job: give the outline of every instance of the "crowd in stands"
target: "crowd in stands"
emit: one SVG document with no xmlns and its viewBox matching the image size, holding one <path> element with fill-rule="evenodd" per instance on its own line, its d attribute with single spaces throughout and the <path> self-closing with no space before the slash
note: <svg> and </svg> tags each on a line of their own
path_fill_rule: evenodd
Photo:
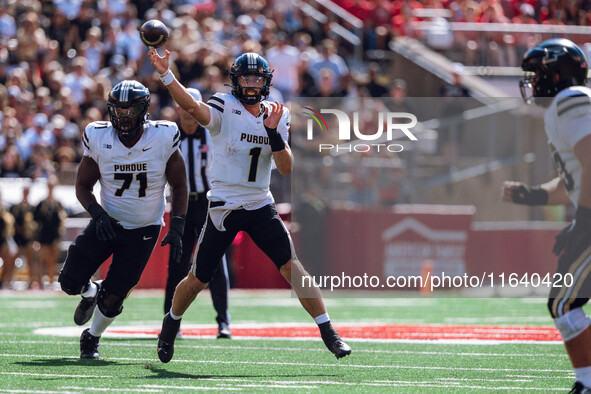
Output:
<svg viewBox="0 0 591 394">
<path fill-rule="evenodd" d="M 186 86 L 200 88 L 205 101 L 215 91 L 228 92 L 226 71 L 236 56 L 243 52 L 257 52 L 265 55 L 275 72 L 272 98 L 287 101 L 296 94 L 311 97 L 346 95 L 363 86 L 353 80 L 347 64 L 351 51 L 326 25 L 321 25 L 288 2 L 278 1 L 196 1 L 60 0 L 50 1 L 28 0 L 0 0 L 0 149 L 1 155 L 0 177 L 48 177 L 63 170 L 72 169 L 81 158 L 81 133 L 89 122 L 107 119 L 105 100 L 110 88 L 123 79 L 137 79 L 152 91 L 151 118 L 177 120 L 171 99 L 147 60 L 147 49 L 139 40 L 138 27 L 147 19 L 160 19 L 169 27 L 171 34 L 167 45 L 175 54 L 173 70 Z"/>
<path fill-rule="evenodd" d="M 450 21 L 464 22 L 471 21 L 479 23 L 487 23 L 491 22 L 502 23 L 548 24 L 567 25 L 591 25 L 591 2 L 587 0 L 561 0 L 555 1 L 533 0 L 436 0 L 410 1 L 394 0 L 332 0 L 337 4 L 358 18 L 375 26 L 395 26 L 399 34 L 405 33 L 404 25 L 415 20 L 424 20 L 420 12 L 414 14 L 414 10 L 434 9 L 451 10 Z"/>
<path fill-rule="evenodd" d="M 405 81 L 394 79 L 390 69 L 376 63 L 360 63 L 354 57 L 354 47 L 329 27 L 337 17 L 327 12 L 328 22 L 321 24 L 290 1 L 276 0 L 134 0 L 0 0 L 0 177 L 48 178 L 66 172 L 71 177 L 60 181 L 73 183 L 76 166 L 82 156 L 81 135 L 88 122 L 107 119 L 105 100 L 110 89 L 122 79 L 137 79 L 152 91 L 150 118 L 176 121 L 177 114 L 170 96 L 147 59 L 147 49 L 139 39 L 138 28 L 147 19 L 159 19 L 169 27 L 170 35 L 167 46 L 174 54 L 172 69 L 183 85 L 200 89 L 205 101 L 216 91 L 229 92 L 227 70 L 234 59 L 243 52 L 262 53 L 275 71 L 271 99 L 289 101 L 294 97 L 393 97 L 406 89 Z M 335 0 L 334 2 L 364 21 L 361 33 L 346 20 L 338 20 L 344 27 L 363 36 L 363 50 L 388 49 L 388 42 L 396 36 L 408 34 L 409 21 L 425 20 L 414 11 L 421 9 L 439 9 L 451 11 L 450 21 L 541 23 L 556 21 L 567 24 L 589 24 L 590 0 L 571 0 L 558 2 L 502 0 L 423 0 Z M 474 37 L 456 37 L 456 44 L 466 48 L 466 64 L 470 64 L 470 50 L 475 44 L 474 53 L 483 49 Z M 506 65 L 518 58 L 514 53 L 505 55 Z M 520 38 L 501 35 L 500 40 L 520 42 Z"/>
</svg>

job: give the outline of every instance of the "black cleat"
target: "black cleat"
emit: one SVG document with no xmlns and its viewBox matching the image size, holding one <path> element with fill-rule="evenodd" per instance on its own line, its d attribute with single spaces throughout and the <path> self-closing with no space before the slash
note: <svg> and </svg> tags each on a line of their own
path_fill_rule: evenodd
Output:
<svg viewBox="0 0 591 394">
<path fill-rule="evenodd" d="M 578 381 L 577 380 L 573 386 L 573 387 L 569 393 L 572 394 L 591 394 L 591 388 L 586 386 L 582 383 Z"/>
<path fill-rule="evenodd" d="M 344 357 L 351 354 L 352 350 L 340 337 L 334 329 L 329 321 L 324 323 L 319 324 L 319 328 L 321 333 L 321 336 L 327 348 L 335 355 L 337 359 Z"/>
<path fill-rule="evenodd" d="M 97 292 L 95 296 L 87 298 L 83 297 L 76 309 L 74 315 L 74 322 L 78 325 L 83 325 L 88 322 L 91 318 L 98 300 L 98 298 L 102 283 L 102 280 L 93 282 L 97 287 Z"/>
<path fill-rule="evenodd" d="M 231 331 L 226 323 L 219 323 L 218 328 L 217 339 L 231 339 L 232 337 Z"/>
<path fill-rule="evenodd" d="M 338 335 L 337 335 L 324 342 L 325 344 L 330 351 L 334 354 L 337 359 L 344 357 L 351 354 L 352 350 L 350 346 L 345 343 Z"/>
<path fill-rule="evenodd" d="M 90 334 L 88 328 L 82 332 L 80 339 L 80 359 L 99 359 L 99 354 L 98 349 L 100 337 L 96 337 Z"/>
<path fill-rule="evenodd" d="M 162 329 L 158 337 L 157 351 L 160 361 L 164 363 L 168 363 L 172 359 L 174 352 L 174 342 L 180 327 L 181 320 L 175 320 L 171 318 L 169 312 L 164 317 L 162 325 Z"/>
</svg>

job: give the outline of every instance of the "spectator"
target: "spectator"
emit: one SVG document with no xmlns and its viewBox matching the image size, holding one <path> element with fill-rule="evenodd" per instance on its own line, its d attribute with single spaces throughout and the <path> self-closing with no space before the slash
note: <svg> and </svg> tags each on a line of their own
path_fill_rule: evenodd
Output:
<svg viewBox="0 0 591 394">
<path fill-rule="evenodd" d="M 23 176 L 24 172 L 24 163 L 22 159 L 16 146 L 12 145 L 7 148 L 3 153 L 1 160 L 0 177 L 11 178 L 17 178 Z"/>
<path fill-rule="evenodd" d="M 336 49 L 333 41 L 329 39 L 325 39 L 321 44 L 321 49 L 320 54 L 317 59 L 313 60 L 309 67 L 312 76 L 318 85 L 321 83 L 321 76 L 322 70 L 327 69 L 331 71 L 330 75 L 332 88 L 335 92 L 339 92 L 343 88 L 344 84 L 343 82 L 348 73 L 348 68 L 343 58 L 336 54 Z"/>
<path fill-rule="evenodd" d="M 13 244 L 15 242 L 11 239 L 14 233 L 14 219 L 10 212 L 3 207 L 1 196 L 0 197 L 0 257 L 3 261 L 2 268 L 2 276 L 0 280 L 0 288 L 9 288 L 12 280 L 14 269 L 14 259 L 15 259 L 12 242 Z"/>
<path fill-rule="evenodd" d="M 72 63 L 72 71 L 66 75 L 63 81 L 63 86 L 69 88 L 71 92 L 71 96 L 78 105 L 88 102 L 91 90 L 94 89 L 95 85 L 94 81 L 89 74 L 88 61 L 85 57 L 79 56 L 74 59 Z"/>
<path fill-rule="evenodd" d="M 28 202 L 29 190 L 29 185 L 23 188 L 23 197 L 20 203 L 13 205 L 10 211 L 14 218 L 14 240 L 18 248 L 18 256 L 24 256 L 29 270 L 29 288 L 39 288 L 39 282 L 35 282 L 33 278 L 40 276 L 34 271 L 38 269 L 38 265 L 34 260 L 34 252 L 33 245 L 37 228 L 37 224 L 34 220 L 34 212 L 35 208 Z"/>
<path fill-rule="evenodd" d="M 379 65 L 375 62 L 371 62 L 368 66 L 368 75 L 369 81 L 365 86 L 369 93 L 371 97 L 382 97 L 388 95 L 388 89 L 383 85 L 378 82 L 379 69 Z"/>
<path fill-rule="evenodd" d="M 86 40 L 80 45 L 81 53 L 87 60 L 87 67 L 91 75 L 94 75 L 104 66 L 105 48 L 104 44 L 100 41 L 102 36 L 102 31 L 97 25 L 88 30 Z"/>
<path fill-rule="evenodd" d="M 126 66 L 126 61 L 125 56 L 118 54 L 110 57 L 109 66 L 104 68 L 99 71 L 99 76 L 103 76 L 108 78 L 110 82 L 111 86 L 114 86 L 123 80 L 129 79 L 133 74 L 133 70 Z"/>
<path fill-rule="evenodd" d="M 41 283 L 41 276 L 44 270 L 47 274 L 50 287 L 55 281 L 57 273 L 56 269 L 59 256 L 60 245 L 60 241 L 63 231 L 63 222 L 66 216 L 66 213 L 60 202 L 55 199 L 53 194 L 54 188 L 57 183 L 57 178 L 52 176 L 47 181 L 47 187 L 48 193 L 47 197 L 36 206 L 34 213 L 34 219 L 38 226 L 37 239 L 40 245 L 39 256 L 39 267 L 38 276 L 32 280 Z"/>
<path fill-rule="evenodd" d="M 48 121 L 47 115 L 43 113 L 39 113 L 34 116 L 33 124 L 34 123 L 33 127 L 26 129 L 22 136 L 17 142 L 18 149 L 23 159 L 27 162 L 35 149 L 42 147 L 49 148 L 55 144 L 56 140 L 51 131 L 47 129 Z"/>
<path fill-rule="evenodd" d="M 125 56 L 128 61 L 128 65 L 132 67 L 134 71 L 138 69 L 138 62 L 144 53 L 145 47 L 140 38 L 136 20 L 126 21 L 122 31 L 117 34 L 115 44 L 115 54 L 120 54 Z"/>
<path fill-rule="evenodd" d="M 11 14 L 8 4 L 5 2 L 0 2 L 0 39 L 14 38 L 17 32 L 16 23 L 14 18 Z"/>
<path fill-rule="evenodd" d="M 285 101 L 290 101 L 292 96 L 299 88 L 298 84 L 299 80 L 298 76 L 300 65 L 300 51 L 293 46 L 289 45 L 286 33 L 280 31 L 277 35 L 277 45 L 269 49 L 266 56 L 270 66 L 274 71 L 274 75 L 275 81 L 274 85 L 281 93 Z"/>
<path fill-rule="evenodd" d="M 28 12 L 23 18 L 20 26 L 17 31 L 18 46 L 17 51 L 18 61 L 36 62 L 39 51 L 45 49 L 48 42 L 44 30 L 39 25 L 39 17 L 37 13 L 33 12 Z"/>
</svg>

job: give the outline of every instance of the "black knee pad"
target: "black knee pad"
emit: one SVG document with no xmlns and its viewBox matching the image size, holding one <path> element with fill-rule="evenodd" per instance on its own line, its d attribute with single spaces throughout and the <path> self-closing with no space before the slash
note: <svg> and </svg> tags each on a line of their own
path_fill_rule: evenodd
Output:
<svg viewBox="0 0 591 394">
<path fill-rule="evenodd" d="M 83 288 L 88 283 L 80 283 L 70 278 L 62 273 L 60 273 L 58 280 L 60 284 L 61 288 L 66 294 L 71 295 L 77 295 L 81 293 Z"/>
<path fill-rule="evenodd" d="M 120 297 L 113 294 L 107 293 L 103 286 L 99 293 L 97 305 L 102 314 L 107 317 L 112 318 L 118 316 L 122 312 L 124 299 Z"/>
</svg>

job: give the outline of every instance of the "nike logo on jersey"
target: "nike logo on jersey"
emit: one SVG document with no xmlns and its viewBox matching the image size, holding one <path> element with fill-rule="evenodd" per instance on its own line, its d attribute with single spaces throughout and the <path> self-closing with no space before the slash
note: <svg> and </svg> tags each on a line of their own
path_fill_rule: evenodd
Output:
<svg viewBox="0 0 591 394">
<path fill-rule="evenodd" d="M 143 239 L 145 241 L 152 239 L 154 237 L 148 237 L 144 236 Z"/>
<path fill-rule="evenodd" d="M 147 148 L 143 148 L 142 151 L 144 151 L 144 152 L 151 149 L 153 147 L 149 147 Z"/>
<path fill-rule="evenodd" d="M 250 143 L 259 144 L 269 145 L 269 137 L 267 136 L 259 136 L 250 134 L 242 133 L 241 134 L 240 142 L 245 140 Z"/>
</svg>

